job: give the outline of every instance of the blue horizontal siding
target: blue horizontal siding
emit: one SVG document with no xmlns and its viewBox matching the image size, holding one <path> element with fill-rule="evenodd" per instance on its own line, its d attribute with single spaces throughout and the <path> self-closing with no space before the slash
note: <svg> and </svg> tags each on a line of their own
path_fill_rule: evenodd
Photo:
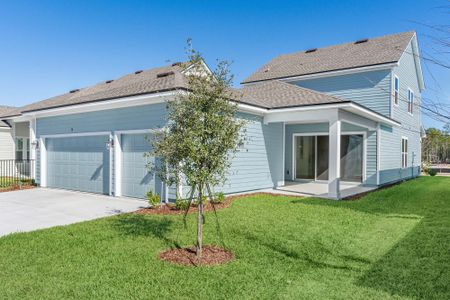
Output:
<svg viewBox="0 0 450 300">
<path fill-rule="evenodd" d="M 421 163 L 421 141 L 420 132 L 422 123 L 421 119 L 420 98 L 420 92 L 415 61 L 412 53 L 413 49 L 410 43 L 399 62 L 399 66 L 393 69 L 393 74 L 398 76 L 400 84 L 400 100 L 398 106 L 392 103 L 392 118 L 400 122 L 402 127 L 392 127 L 382 126 L 381 135 L 381 161 L 380 184 L 386 184 L 413 177 L 418 176 Z M 402 137 L 408 137 L 408 164 L 407 168 L 402 168 L 401 163 L 401 145 Z M 413 115 L 408 112 L 407 93 L 409 87 L 415 94 Z"/>
<path fill-rule="evenodd" d="M 224 186 L 217 188 L 227 193 L 233 193 L 274 187 L 283 179 L 282 161 L 283 157 L 283 123 L 276 123 L 267 125 L 263 123 L 262 117 L 241 113 L 237 116 L 246 120 L 245 130 L 247 137 L 246 143 L 238 152 L 233 160 Z M 160 128 L 166 124 L 166 105 L 162 103 L 152 105 L 108 110 L 78 114 L 41 118 L 37 119 L 37 136 L 46 135 L 80 133 L 106 131 L 111 132 L 125 130 Z M 171 199 L 175 198 L 176 189 L 173 185 L 169 190 L 169 195 Z M 39 175 L 40 165 L 40 157 L 38 156 L 37 170 Z"/>
<path fill-rule="evenodd" d="M 381 70 L 379 71 L 374 71 L 351 74 L 312 79 L 301 80 L 293 82 L 295 84 L 302 87 L 333 95 L 345 100 L 353 101 L 387 116 L 390 115 L 390 70 Z"/>
</svg>

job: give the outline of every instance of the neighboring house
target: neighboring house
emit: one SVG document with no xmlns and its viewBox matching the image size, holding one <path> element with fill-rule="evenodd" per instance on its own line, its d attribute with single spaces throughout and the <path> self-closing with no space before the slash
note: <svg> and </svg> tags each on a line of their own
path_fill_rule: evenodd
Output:
<svg viewBox="0 0 450 300">
<path fill-rule="evenodd" d="M 237 117 L 246 119 L 247 142 L 234 158 L 226 183 L 221 189 L 226 193 L 233 193 L 280 187 L 308 181 L 321 183 L 326 186 L 329 198 L 340 198 L 343 185 L 348 183 L 376 187 L 419 175 L 421 153 L 421 123 L 420 94 L 424 88 L 416 34 L 412 31 L 392 35 L 276 57 L 245 80 L 237 98 L 239 113 Z M 141 71 L 28 105 L 8 114 L 0 114 L 0 119 L 7 120 L 15 129 L 28 126 L 29 157 L 36 160 L 36 181 L 42 186 L 141 198 L 151 189 L 161 194 L 164 199 L 174 198 L 175 187 L 165 187 L 155 175 L 148 172 L 143 154 L 150 149 L 145 137 L 166 124 L 166 102 L 175 98 L 177 92 L 187 88 L 184 74 L 190 70 L 179 64 Z M 178 187 L 185 193 L 186 187 Z"/>
<path fill-rule="evenodd" d="M 14 159 L 14 142 L 12 128 L 10 124 L 8 122 L 0 120 L 0 160 L 5 160 Z M 0 106 L 0 115 L 2 115 L 7 114 L 13 110 L 15 109 L 13 108 L 4 106 Z"/>
</svg>

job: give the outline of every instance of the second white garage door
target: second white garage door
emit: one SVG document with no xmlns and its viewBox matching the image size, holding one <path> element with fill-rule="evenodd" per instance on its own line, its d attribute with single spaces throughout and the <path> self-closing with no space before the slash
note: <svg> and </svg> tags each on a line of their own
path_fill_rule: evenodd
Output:
<svg viewBox="0 0 450 300">
<path fill-rule="evenodd" d="M 149 143 L 146 139 L 146 134 L 121 134 L 122 158 L 121 174 L 122 182 L 121 186 L 123 196 L 139 198 L 145 198 L 148 191 L 152 191 L 160 195 L 162 190 L 161 180 L 157 177 L 155 173 L 149 170 L 148 163 L 157 163 L 159 162 L 152 157 L 146 157 L 143 155 L 151 150 Z"/>
</svg>

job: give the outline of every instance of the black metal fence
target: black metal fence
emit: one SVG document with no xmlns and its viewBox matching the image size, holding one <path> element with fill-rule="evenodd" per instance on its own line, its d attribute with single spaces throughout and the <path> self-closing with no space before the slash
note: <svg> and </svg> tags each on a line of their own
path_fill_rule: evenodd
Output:
<svg viewBox="0 0 450 300">
<path fill-rule="evenodd" d="M 15 160 L 11 159 L 9 160 L 0 160 L 0 189 L 3 189 L 17 186 L 30 185 L 34 185 L 35 180 L 34 176 L 35 172 L 35 160 Z"/>
</svg>

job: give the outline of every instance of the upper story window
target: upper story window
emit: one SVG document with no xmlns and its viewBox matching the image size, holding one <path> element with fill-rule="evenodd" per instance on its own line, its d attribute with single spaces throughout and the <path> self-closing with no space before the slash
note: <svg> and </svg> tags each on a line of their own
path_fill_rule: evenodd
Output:
<svg viewBox="0 0 450 300">
<path fill-rule="evenodd" d="M 394 104 L 397 105 L 399 104 L 399 79 L 396 75 L 394 78 Z"/>
<path fill-rule="evenodd" d="M 402 161 L 402 168 L 406 168 L 408 164 L 408 139 L 404 137 L 402 137 L 401 155 Z"/>
<path fill-rule="evenodd" d="M 414 94 L 412 90 L 410 89 L 408 89 L 408 112 L 411 114 L 413 114 L 414 96 Z"/>
</svg>

